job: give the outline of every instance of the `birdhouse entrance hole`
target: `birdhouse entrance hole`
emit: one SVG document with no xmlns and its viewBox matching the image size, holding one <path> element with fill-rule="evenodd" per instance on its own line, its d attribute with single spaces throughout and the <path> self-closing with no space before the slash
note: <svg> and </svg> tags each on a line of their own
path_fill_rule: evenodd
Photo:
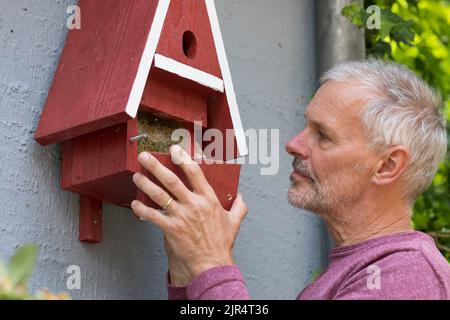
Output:
<svg viewBox="0 0 450 320">
<path fill-rule="evenodd" d="M 195 36 L 193 32 L 188 30 L 184 32 L 182 42 L 184 55 L 190 59 L 192 59 L 195 57 L 197 48 L 197 41 Z"/>
</svg>

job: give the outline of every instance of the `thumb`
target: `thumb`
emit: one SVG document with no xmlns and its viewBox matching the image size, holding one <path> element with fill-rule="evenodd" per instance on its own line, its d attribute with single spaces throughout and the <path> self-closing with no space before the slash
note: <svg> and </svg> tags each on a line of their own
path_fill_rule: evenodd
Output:
<svg viewBox="0 0 450 320">
<path fill-rule="evenodd" d="M 243 200 L 242 195 L 243 194 L 239 193 L 234 201 L 232 206 L 229 212 L 230 216 L 230 220 L 231 218 L 232 220 L 240 225 L 246 216 L 248 211 L 248 210 L 247 206 Z"/>
</svg>

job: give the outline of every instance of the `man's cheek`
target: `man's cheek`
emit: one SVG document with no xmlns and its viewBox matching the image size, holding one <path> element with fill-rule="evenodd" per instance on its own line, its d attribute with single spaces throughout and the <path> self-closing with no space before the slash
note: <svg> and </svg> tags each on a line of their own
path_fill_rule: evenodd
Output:
<svg viewBox="0 0 450 320">
<path fill-rule="evenodd" d="M 345 167 L 344 161 L 342 160 L 345 160 L 345 155 L 340 156 L 342 157 L 332 157 L 320 156 L 315 159 L 315 160 L 312 164 L 312 169 L 315 175 L 319 178 L 319 181 L 321 177 L 325 177 Z"/>
</svg>

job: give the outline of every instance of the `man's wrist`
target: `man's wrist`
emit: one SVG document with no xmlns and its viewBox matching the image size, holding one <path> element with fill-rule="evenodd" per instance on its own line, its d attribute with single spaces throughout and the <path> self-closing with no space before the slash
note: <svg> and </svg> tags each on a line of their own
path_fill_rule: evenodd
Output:
<svg viewBox="0 0 450 320">
<path fill-rule="evenodd" d="M 180 274 L 174 273 L 169 270 L 169 283 L 171 286 L 180 287 L 186 287 L 192 282 L 192 278 L 191 276 L 187 276 L 183 274 Z"/>
<path fill-rule="evenodd" d="M 210 269 L 217 267 L 228 265 L 234 265 L 235 263 L 234 259 L 232 257 L 228 257 L 226 258 L 220 259 L 213 261 L 209 261 L 202 263 L 197 264 L 197 265 L 192 268 L 191 267 L 191 272 L 192 280 L 194 279 L 204 272 Z"/>
</svg>

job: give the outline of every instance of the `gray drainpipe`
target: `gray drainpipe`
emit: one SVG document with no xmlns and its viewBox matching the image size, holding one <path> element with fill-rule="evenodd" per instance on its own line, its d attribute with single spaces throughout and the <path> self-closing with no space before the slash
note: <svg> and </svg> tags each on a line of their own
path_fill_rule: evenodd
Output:
<svg viewBox="0 0 450 320">
<path fill-rule="evenodd" d="M 364 29 L 359 29 L 348 21 L 349 20 L 341 15 L 341 11 L 344 6 L 354 2 L 354 0 L 315 0 L 316 7 L 317 41 L 318 66 L 319 76 L 338 63 L 353 60 L 361 60 L 365 58 L 365 46 Z M 329 250 L 335 246 L 335 244 L 329 233 L 326 242 Z M 363 0 L 358 0 L 359 4 L 363 5 Z"/>
<path fill-rule="evenodd" d="M 355 0 L 316 0 L 316 9 L 318 57 L 318 69 L 320 76 L 325 71 L 329 69 L 337 63 L 352 60 L 364 59 L 365 55 L 365 50 L 364 29 L 359 29 L 348 21 L 349 20 L 341 15 L 341 11 L 344 6 L 352 3 Z M 358 0 L 359 4 L 363 5 L 363 0 Z"/>
</svg>

